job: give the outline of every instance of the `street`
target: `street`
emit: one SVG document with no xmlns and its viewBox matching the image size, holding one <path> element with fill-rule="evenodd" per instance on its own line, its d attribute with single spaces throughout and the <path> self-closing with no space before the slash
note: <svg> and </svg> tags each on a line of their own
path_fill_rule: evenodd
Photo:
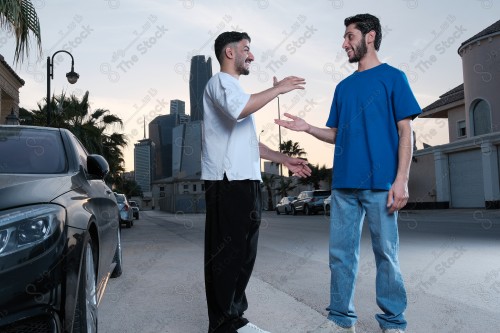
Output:
<svg viewBox="0 0 500 333">
<path fill-rule="evenodd" d="M 400 260 L 408 295 L 408 305 L 406 316 L 408 323 L 407 333 L 458 332 L 498 332 L 500 328 L 500 210 L 453 210 L 402 211 L 399 218 L 400 238 Z M 204 215 L 176 215 L 158 211 L 141 211 L 141 217 L 131 229 L 122 228 L 122 240 L 124 265 L 122 277 L 110 281 L 99 308 L 99 328 L 101 332 L 190 333 L 203 333 L 207 331 L 208 321 L 205 301 L 203 271 Z M 328 265 L 328 241 L 329 217 L 322 215 L 305 216 L 279 215 L 274 212 L 264 212 L 256 264 L 247 292 L 250 307 L 244 315 L 255 324 L 274 333 L 303 333 L 321 324 L 325 319 L 329 296 L 330 271 Z M 359 333 L 381 332 L 373 315 L 380 311 L 375 302 L 375 264 L 370 242 L 370 236 L 365 222 L 363 233 L 359 271 L 356 289 L 355 304 L 359 319 L 355 329 Z"/>
</svg>

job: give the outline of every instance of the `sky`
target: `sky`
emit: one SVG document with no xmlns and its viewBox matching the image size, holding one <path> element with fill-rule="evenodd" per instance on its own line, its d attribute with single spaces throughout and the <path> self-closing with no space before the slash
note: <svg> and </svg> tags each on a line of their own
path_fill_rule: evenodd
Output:
<svg viewBox="0 0 500 333">
<path fill-rule="evenodd" d="M 461 43 L 498 20 L 500 11 L 500 0 L 381 0 L 377 1 L 361 0 L 163 0 L 32 0 L 39 17 L 42 33 L 42 55 L 37 54 L 35 47 L 22 64 L 14 65 L 13 58 L 15 45 L 12 35 L 0 29 L 0 53 L 26 83 L 20 90 L 20 107 L 36 110 L 38 102 L 43 102 L 47 92 L 46 60 L 59 50 L 69 51 L 74 57 L 74 69 L 81 76 L 76 84 L 70 86 L 65 77 L 71 66 L 71 56 L 59 52 L 54 59 L 54 77 L 51 81 L 51 94 L 73 94 L 79 97 L 89 90 L 91 107 L 107 109 L 123 120 L 125 127 L 113 129 L 127 135 L 128 145 L 125 151 L 125 170 L 130 171 L 134 169 L 133 144 L 144 137 L 143 122 L 147 123 L 159 115 L 170 114 L 169 100 L 179 99 L 186 102 L 186 114 L 190 110 L 188 81 L 190 60 L 193 55 L 204 55 L 212 57 L 213 74 L 220 70 L 213 53 L 213 43 L 219 33 L 231 30 L 247 32 L 252 37 L 251 50 L 255 57 L 250 75 L 240 77 L 241 85 L 247 93 L 257 93 L 272 86 L 272 79 L 294 75 L 306 78 L 306 89 L 282 95 L 277 99 L 255 113 L 257 132 L 261 141 L 274 149 L 278 148 L 278 127 L 273 121 L 287 112 L 301 116 L 311 124 L 323 127 L 326 122 L 336 84 L 356 70 L 355 65 L 349 64 L 342 48 L 345 18 L 360 13 L 369 13 L 379 17 L 383 28 L 383 37 L 379 55 L 380 60 L 404 71 L 421 108 L 428 106 L 446 92 L 463 82 L 461 57 L 456 52 Z M 296 141 L 306 152 L 310 163 L 331 167 L 333 163 L 333 146 L 319 141 L 306 134 L 281 129 L 281 139 Z M 435 145 L 448 143 L 447 119 L 415 119 L 414 124 L 418 149 L 425 144 Z"/>
</svg>

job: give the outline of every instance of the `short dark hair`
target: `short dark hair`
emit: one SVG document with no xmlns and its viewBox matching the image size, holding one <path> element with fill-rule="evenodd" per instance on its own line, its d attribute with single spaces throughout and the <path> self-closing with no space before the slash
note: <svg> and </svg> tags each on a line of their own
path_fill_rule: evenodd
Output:
<svg viewBox="0 0 500 333">
<path fill-rule="evenodd" d="M 351 24 L 355 24 L 357 29 L 361 31 L 362 35 L 365 36 L 369 32 L 373 30 L 376 34 L 374 44 L 375 49 L 378 51 L 382 40 L 382 31 L 379 19 L 371 14 L 357 14 L 357 15 L 349 17 L 344 20 L 344 23 L 346 27 Z"/>
<path fill-rule="evenodd" d="M 220 64 L 222 64 L 222 58 L 223 60 L 222 53 L 227 45 L 232 43 L 239 42 L 244 39 L 245 39 L 251 42 L 251 37 L 245 32 L 241 32 L 232 31 L 228 32 L 223 32 L 216 38 L 214 46 L 215 54 Z"/>
</svg>

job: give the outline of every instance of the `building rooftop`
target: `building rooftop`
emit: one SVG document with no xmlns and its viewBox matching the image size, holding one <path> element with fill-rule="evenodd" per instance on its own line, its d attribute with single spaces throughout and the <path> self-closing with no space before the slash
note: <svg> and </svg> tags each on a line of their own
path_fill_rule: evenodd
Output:
<svg viewBox="0 0 500 333">
<path fill-rule="evenodd" d="M 422 110 L 424 116 L 426 112 L 428 112 L 434 110 L 440 107 L 445 106 L 450 104 L 464 99 L 464 85 L 463 83 L 448 91 L 439 97 L 439 99 L 429 105 Z"/>
<path fill-rule="evenodd" d="M 0 54 L 0 62 L 19 82 L 23 85 L 25 84 L 25 81 L 20 77 L 18 75 L 10 66 L 5 60 L 3 56 L 3 55 Z"/>
<path fill-rule="evenodd" d="M 461 45 L 458 50 L 458 53 L 464 47 L 472 42 L 487 36 L 491 35 L 500 34 L 500 20 L 499 20 L 470 38 L 464 41 Z"/>
</svg>

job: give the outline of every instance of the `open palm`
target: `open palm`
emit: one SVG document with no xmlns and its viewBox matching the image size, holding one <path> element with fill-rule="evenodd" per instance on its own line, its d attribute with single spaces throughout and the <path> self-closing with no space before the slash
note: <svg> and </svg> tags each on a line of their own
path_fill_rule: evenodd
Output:
<svg viewBox="0 0 500 333">
<path fill-rule="evenodd" d="M 309 124 L 301 118 L 290 114 L 288 113 L 283 114 L 288 118 L 293 119 L 291 120 L 287 120 L 275 119 L 275 123 L 288 129 L 295 131 L 305 131 L 309 129 Z"/>
</svg>

